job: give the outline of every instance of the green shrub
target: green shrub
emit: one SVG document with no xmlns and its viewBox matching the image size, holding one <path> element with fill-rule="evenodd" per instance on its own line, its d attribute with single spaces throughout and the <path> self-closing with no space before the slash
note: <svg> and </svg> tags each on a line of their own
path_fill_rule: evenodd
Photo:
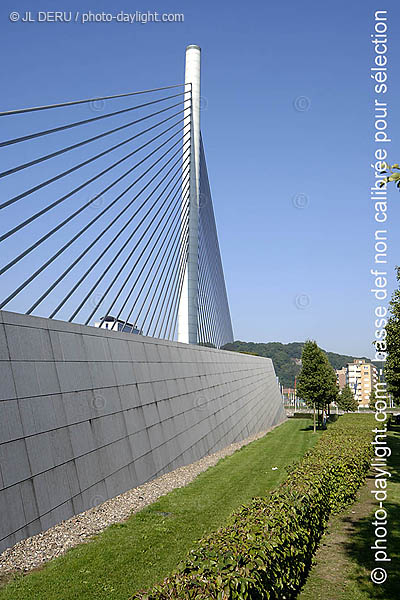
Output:
<svg viewBox="0 0 400 600">
<path fill-rule="evenodd" d="M 321 437 L 313 449 L 307 453 L 300 462 L 292 466 L 286 479 L 276 490 L 266 497 L 254 498 L 250 504 L 243 506 L 232 515 L 226 525 L 200 540 L 173 574 L 148 592 L 139 592 L 133 598 L 142 600 L 193 599 L 239 600 L 254 599 L 280 600 L 294 598 L 304 581 L 311 564 L 312 558 L 332 513 L 340 510 L 353 499 L 369 468 L 372 456 L 372 441 L 373 416 L 346 415 L 330 427 Z"/>
</svg>

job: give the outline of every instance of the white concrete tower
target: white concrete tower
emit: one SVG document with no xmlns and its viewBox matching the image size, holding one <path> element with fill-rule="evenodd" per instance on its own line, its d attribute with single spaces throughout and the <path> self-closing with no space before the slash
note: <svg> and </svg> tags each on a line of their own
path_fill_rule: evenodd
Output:
<svg viewBox="0 0 400 600">
<path fill-rule="evenodd" d="M 187 129 L 183 141 L 191 140 L 190 147 L 191 156 L 190 163 L 190 199 L 189 218 L 188 255 L 179 306 L 178 321 L 178 342 L 197 344 L 198 340 L 197 326 L 198 314 L 198 231 L 199 209 L 200 179 L 200 66 L 201 48 L 196 45 L 189 45 L 186 49 L 185 80 L 185 91 L 191 91 L 192 102 L 184 114 L 184 124 L 191 122 L 191 127 Z M 184 154 L 184 161 L 187 155 L 187 150 Z"/>
</svg>

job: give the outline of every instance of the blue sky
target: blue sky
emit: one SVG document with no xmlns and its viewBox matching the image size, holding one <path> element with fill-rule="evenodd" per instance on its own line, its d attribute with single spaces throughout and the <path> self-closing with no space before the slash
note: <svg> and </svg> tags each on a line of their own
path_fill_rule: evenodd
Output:
<svg viewBox="0 0 400 600">
<path fill-rule="evenodd" d="M 77 23 L 10 23 L 9 12 L 32 10 L 32 2 L 3 2 L 1 8 L 2 70 L 1 110 L 157 87 L 183 81 L 185 45 L 196 43 L 202 47 L 202 94 L 205 99 L 202 115 L 202 130 L 236 340 L 291 342 L 313 337 L 325 349 L 342 353 L 372 356 L 374 300 L 370 292 L 372 282 L 374 219 L 368 192 L 373 180 L 370 164 L 373 157 L 373 86 L 369 71 L 374 57 L 371 41 L 374 10 L 389 10 L 389 124 L 392 140 L 389 157 L 394 163 L 400 160 L 399 111 L 400 80 L 395 59 L 399 56 L 400 42 L 394 25 L 400 19 L 396 2 L 324 3 L 314 1 L 276 3 L 265 1 L 244 3 L 176 2 L 131 3 L 123 0 L 117 2 L 36 2 L 34 11 L 56 10 L 126 12 L 153 10 L 184 13 L 184 23 L 171 24 Z M 389 193 L 389 291 L 394 290 L 394 265 L 399 262 L 400 242 L 397 234 L 400 212 L 400 194 L 393 188 Z M 296 110 L 296 98 L 306 98 L 307 110 Z M 298 209 L 295 198 L 300 194 L 306 195 L 306 206 Z"/>
</svg>

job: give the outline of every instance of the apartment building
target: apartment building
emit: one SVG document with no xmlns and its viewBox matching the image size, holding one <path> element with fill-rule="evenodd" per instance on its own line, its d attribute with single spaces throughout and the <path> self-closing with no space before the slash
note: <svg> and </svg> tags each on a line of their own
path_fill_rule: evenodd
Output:
<svg viewBox="0 0 400 600">
<path fill-rule="evenodd" d="M 369 403 L 369 397 L 371 392 L 374 388 L 378 380 L 378 375 L 377 368 L 371 363 L 357 358 L 353 363 L 350 363 L 342 369 L 336 371 L 339 387 L 341 389 L 346 385 L 350 386 L 360 407 L 368 407 Z M 346 373 L 344 378 L 343 370 Z"/>
<path fill-rule="evenodd" d="M 361 392 L 361 366 L 358 361 L 353 361 L 355 362 L 347 364 L 347 370 L 346 385 L 348 385 L 353 392 L 358 404 L 361 404 L 362 397 Z"/>
<path fill-rule="evenodd" d="M 361 405 L 368 406 L 369 402 L 369 397 L 371 392 L 375 387 L 378 380 L 378 373 L 377 369 L 374 364 L 362 361 L 360 365 L 361 377 Z"/>
</svg>

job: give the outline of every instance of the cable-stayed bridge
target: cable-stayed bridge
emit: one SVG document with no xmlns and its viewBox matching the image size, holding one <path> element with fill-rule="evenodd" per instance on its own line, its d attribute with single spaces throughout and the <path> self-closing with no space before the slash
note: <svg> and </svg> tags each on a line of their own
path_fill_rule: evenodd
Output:
<svg viewBox="0 0 400 600">
<path fill-rule="evenodd" d="M 200 48 L 193 46 L 187 49 L 186 83 L 162 88 L 4 112 L 0 113 L 3 130 L 11 135 L 2 141 L 1 204 L 1 309 L 92 325 L 96 322 L 102 326 L 108 314 L 116 317 L 111 326 L 128 330 L 130 323 L 147 336 L 220 347 L 233 339 L 232 330 L 203 145 L 200 132 Z"/>
<path fill-rule="evenodd" d="M 185 83 L 155 89 L 9 111 L 0 113 L 2 127 L 0 187 L 1 242 L 0 291 L 0 550 L 136 486 L 280 423 L 286 416 L 271 360 L 221 349 L 233 336 L 200 125 L 200 48 L 189 45 L 186 54 Z"/>
</svg>

